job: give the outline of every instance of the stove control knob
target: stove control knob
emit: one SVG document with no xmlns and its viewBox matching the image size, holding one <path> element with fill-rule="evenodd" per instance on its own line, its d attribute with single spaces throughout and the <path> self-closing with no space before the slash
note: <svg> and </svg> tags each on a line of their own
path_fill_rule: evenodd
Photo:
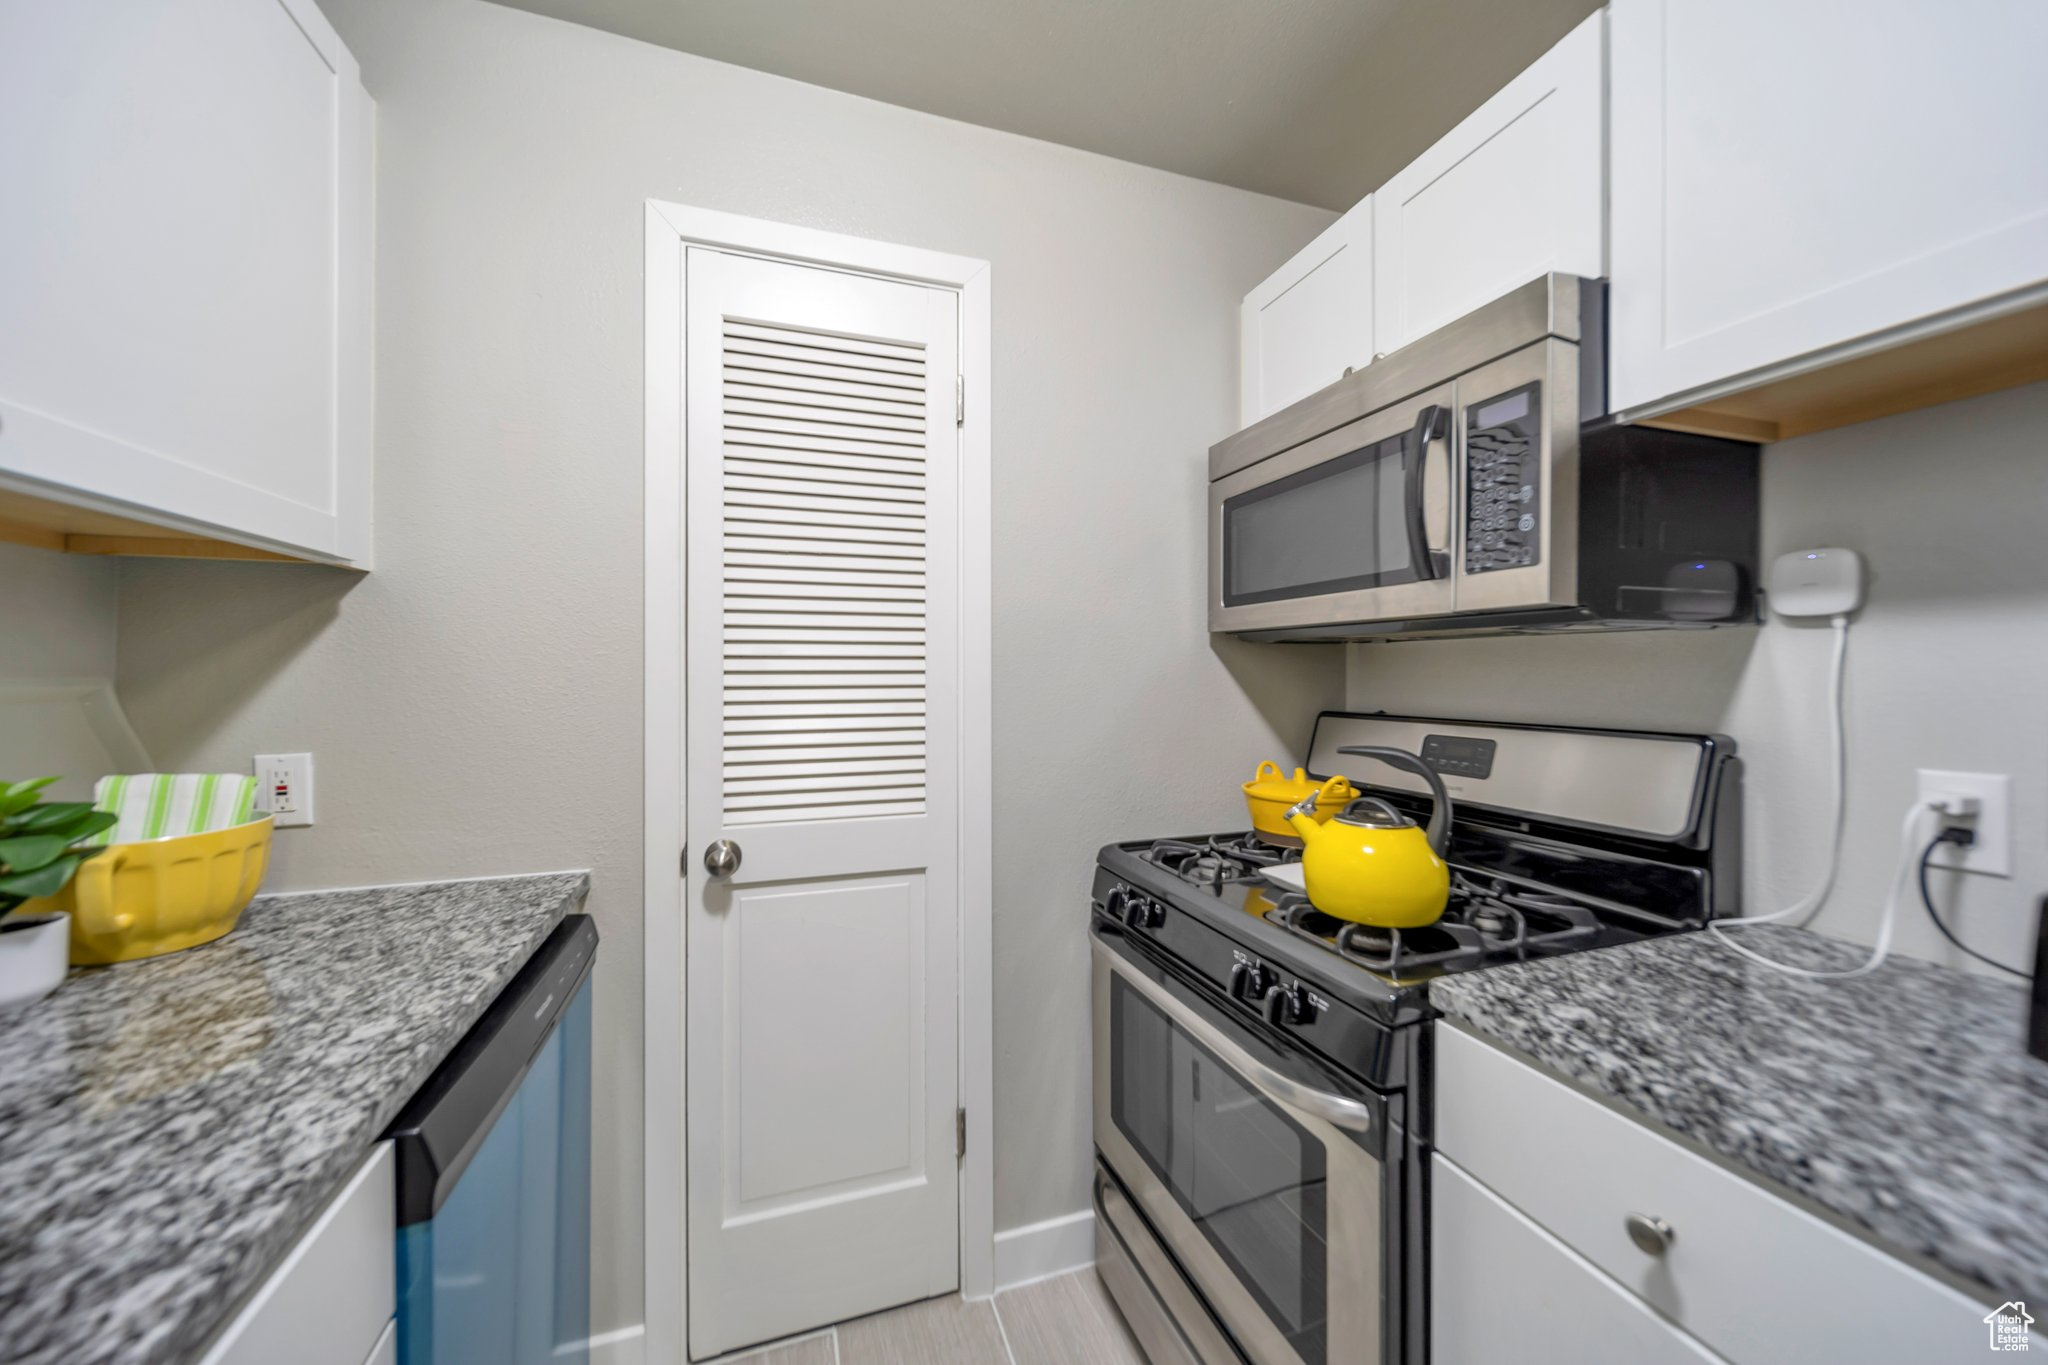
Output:
<svg viewBox="0 0 2048 1365">
<path fill-rule="evenodd" d="M 1262 964 L 1239 962 L 1232 966 L 1230 985 L 1231 994 L 1237 999 L 1256 1006 L 1264 1000 L 1275 985 L 1273 974 Z"/>
<path fill-rule="evenodd" d="M 1155 930 L 1164 926 L 1166 918 L 1166 909 L 1162 903 L 1148 898 L 1143 903 L 1143 922 L 1142 927 Z"/>
<path fill-rule="evenodd" d="M 1116 885 L 1106 894 L 1103 906 L 1104 912 L 1109 919 L 1121 922 L 1125 920 L 1127 900 L 1130 894 L 1124 886 Z"/>
<path fill-rule="evenodd" d="M 1314 1012 L 1304 989 L 1298 985 L 1292 988 L 1275 986 L 1266 996 L 1263 1003 L 1264 1013 L 1268 1022 L 1276 1025 L 1307 1023 L 1313 1019 Z"/>
</svg>

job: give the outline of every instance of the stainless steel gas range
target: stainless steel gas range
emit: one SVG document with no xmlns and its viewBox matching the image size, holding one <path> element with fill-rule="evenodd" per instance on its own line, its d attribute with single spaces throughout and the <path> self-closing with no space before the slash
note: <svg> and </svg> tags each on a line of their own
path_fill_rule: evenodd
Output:
<svg viewBox="0 0 2048 1365">
<path fill-rule="evenodd" d="M 1739 877 L 1739 769 L 1727 738 L 1333 713 L 1319 717 L 1307 762 L 1316 778 L 1344 770 L 1360 788 L 1417 813 L 1426 807 L 1423 782 L 1400 771 L 1350 772 L 1338 749 L 1362 743 L 1406 748 L 1432 761 L 1453 797 L 1451 906 L 1434 926 L 1385 932 L 1332 920 L 1263 871 L 1300 855 L 1244 833 L 1120 843 L 1102 849 L 1093 885 L 1091 931 L 1098 1269 L 1155 1365 L 1425 1365 L 1427 1338 L 1432 1035 L 1426 983 L 1433 977 L 1699 928 L 1712 916 L 1734 913 Z"/>
</svg>

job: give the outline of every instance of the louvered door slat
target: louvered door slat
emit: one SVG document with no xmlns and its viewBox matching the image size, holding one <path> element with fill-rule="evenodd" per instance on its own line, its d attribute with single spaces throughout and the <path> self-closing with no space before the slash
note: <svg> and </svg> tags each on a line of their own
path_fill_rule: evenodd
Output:
<svg viewBox="0 0 2048 1365">
<path fill-rule="evenodd" d="M 882 461 L 853 462 L 849 457 L 820 458 L 813 454 L 793 460 L 774 453 L 737 450 L 728 454 L 727 465 L 733 474 L 759 478 L 798 479 L 808 482 L 845 483 L 879 488 L 888 487 L 922 490 L 925 486 L 922 470 L 914 465 L 891 465 Z"/>
<path fill-rule="evenodd" d="M 829 413 L 864 414 L 894 418 L 913 425 L 908 429 L 923 430 L 922 394 L 914 390 L 896 390 L 893 396 L 880 397 L 836 391 L 857 386 L 837 383 L 835 389 L 783 387 L 749 381 L 744 371 L 727 371 L 725 390 L 730 411 L 762 412 L 765 406 L 785 408 L 801 416 Z M 876 386 L 879 393 L 890 393 Z"/>
<path fill-rule="evenodd" d="M 724 756 L 722 789 L 728 825 L 921 813 L 926 781 L 927 610 L 925 434 L 928 390 L 921 347 L 728 319 L 723 329 L 722 408 Z"/>
<path fill-rule="evenodd" d="M 725 382 L 732 385 L 745 385 L 764 393 L 800 393 L 808 395 L 836 394 L 844 397 L 917 403 L 922 401 L 921 381 L 912 377 L 866 372 L 854 379 L 835 377 L 833 372 L 845 368 L 779 360 L 771 370 L 729 362 L 723 372 Z M 734 357 L 731 361 L 741 361 L 745 357 Z"/>
<path fill-rule="evenodd" d="M 886 454 L 892 449 L 909 452 L 921 451 L 924 444 L 921 432 L 897 431 L 886 427 L 850 422 L 835 422 L 812 418 L 795 418 L 749 414 L 732 414 L 727 417 L 727 439 L 728 443 L 784 444 L 784 438 L 794 438 L 798 441 L 817 440 L 843 444 L 844 448 L 878 451 Z"/>
</svg>

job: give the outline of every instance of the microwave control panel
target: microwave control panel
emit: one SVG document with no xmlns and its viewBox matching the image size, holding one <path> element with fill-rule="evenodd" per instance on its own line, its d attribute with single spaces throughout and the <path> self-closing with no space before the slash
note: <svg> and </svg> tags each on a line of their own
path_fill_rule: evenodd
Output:
<svg viewBox="0 0 2048 1365">
<path fill-rule="evenodd" d="M 1537 564 L 1541 556 L 1540 533 L 1540 384 L 1533 383 L 1467 407 L 1464 567 L 1468 575 Z"/>
</svg>

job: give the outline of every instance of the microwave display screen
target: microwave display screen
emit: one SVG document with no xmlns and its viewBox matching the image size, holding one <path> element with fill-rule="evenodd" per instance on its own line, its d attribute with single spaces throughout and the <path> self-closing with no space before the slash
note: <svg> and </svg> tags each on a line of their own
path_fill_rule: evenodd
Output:
<svg viewBox="0 0 2048 1365">
<path fill-rule="evenodd" d="M 1540 384 L 1531 384 L 1467 407 L 1464 571 L 1469 575 L 1534 565 L 1541 561 L 1541 481 Z"/>
<path fill-rule="evenodd" d="M 1230 606 L 1416 582 L 1406 501 L 1411 442 L 1405 432 L 1334 458 L 1223 502 L 1223 600 Z"/>
</svg>

